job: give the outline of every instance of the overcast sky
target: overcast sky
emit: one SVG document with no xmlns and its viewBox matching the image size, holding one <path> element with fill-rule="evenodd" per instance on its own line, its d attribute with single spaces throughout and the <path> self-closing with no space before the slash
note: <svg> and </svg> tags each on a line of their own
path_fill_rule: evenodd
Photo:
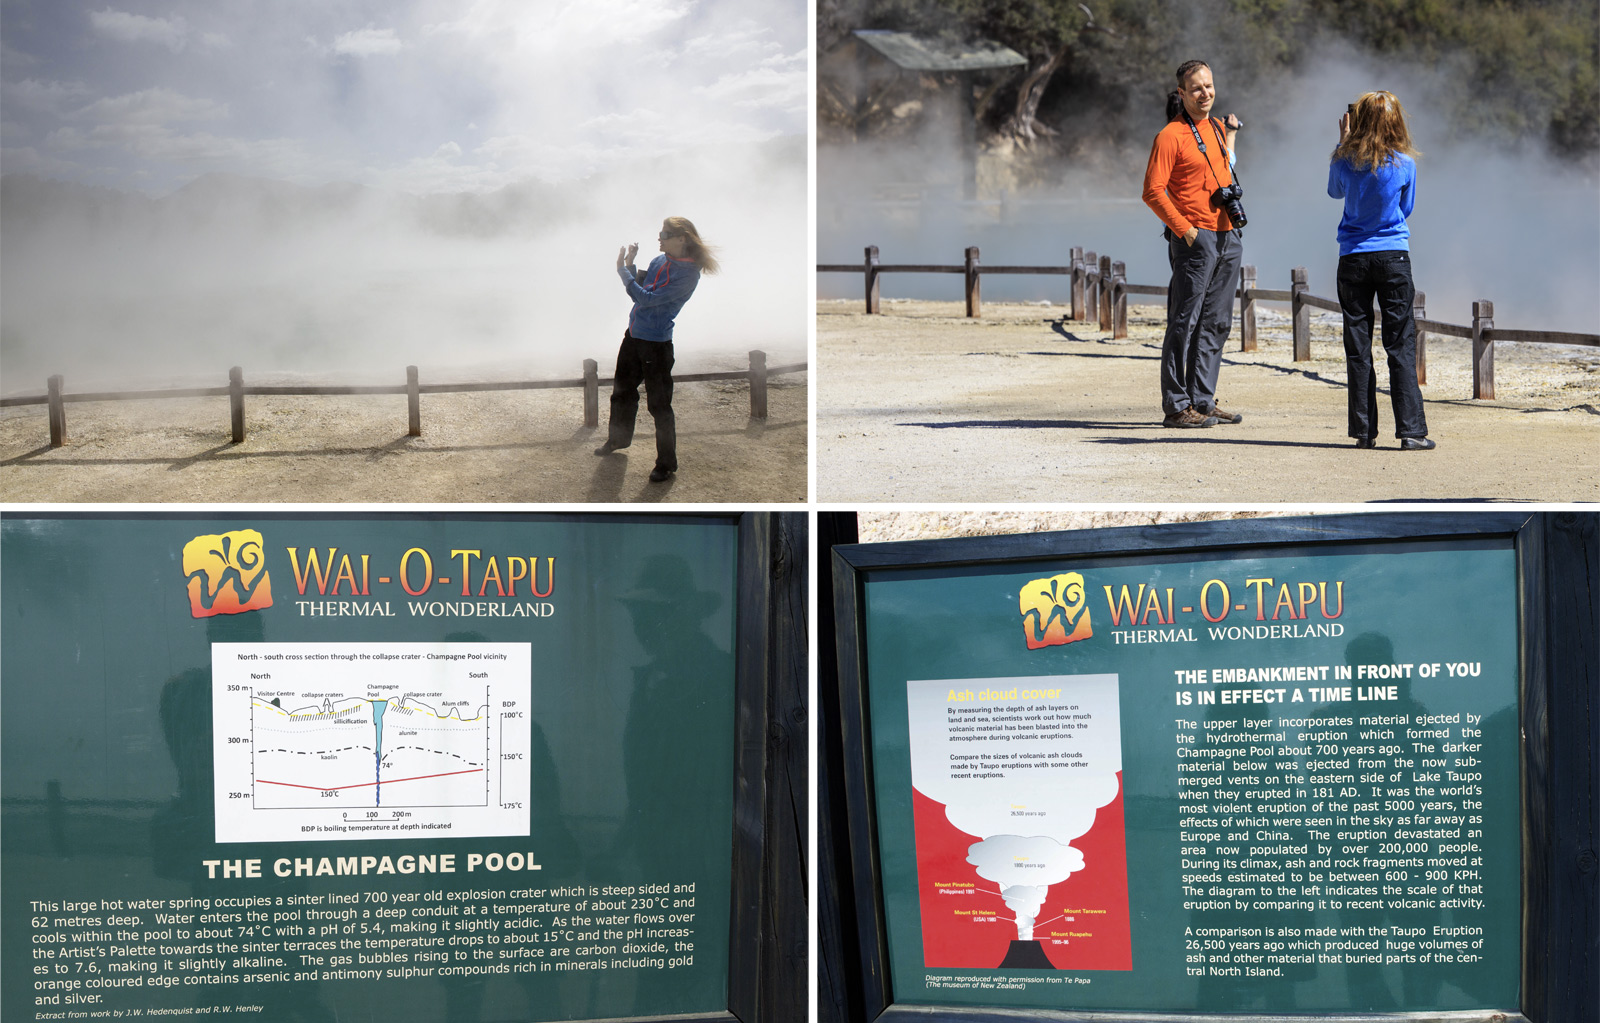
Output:
<svg viewBox="0 0 1600 1023">
<path fill-rule="evenodd" d="M 602 170 L 646 169 L 652 158 L 676 150 L 802 134 L 807 127 L 806 3 L 802 0 L 155 0 L 0 0 L 0 169 L 160 195 L 212 170 L 317 184 L 343 180 L 420 193 L 492 189 L 521 178 L 566 181 Z"/>
</svg>

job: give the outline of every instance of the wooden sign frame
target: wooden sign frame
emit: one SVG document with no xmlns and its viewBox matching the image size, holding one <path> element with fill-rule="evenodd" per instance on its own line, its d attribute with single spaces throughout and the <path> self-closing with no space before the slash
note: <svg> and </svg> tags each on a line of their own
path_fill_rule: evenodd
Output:
<svg viewBox="0 0 1600 1023">
<path fill-rule="evenodd" d="M 1454 1023 L 1561 1023 L 1595 1019 L 1600 1000 L 1600 903 L 1597 893 L 1596 841 L 1600 808 L 1595 752 L 1600 714 L 1600 632 L 1595 595 L 1600 591 L 1600 545 L 1594 513 L 1473 512 L 1369 514 L 1237 520 L 1048 533 L 836 546 L 830 552 L 832 627 L 821 646 L 837 645 L 837 665 L 822 668 L 822 686 L 837 685 L 837 702 L 825 693 L 822 714 L 837 708 L 839 742 L 820 772 L 834 783 L 821 787 L 824 876 L 822 918 L 839 940 L 822 946 L 824 1020 L 835 1016 L 854 1023 L 996 1023 L 1026 1019 L 1070 1023 L 1190 1023 L 1194 1021 L 1450 1021 Z M 895 569 L 992 565 L 1179 552 L 1242 557 L 1291 547 L 1304 551 L 1353 544 L 1476 542 L 1507 539 L 1515 552 L 1520 623 L 1523 896 L 1521 1004 L 1473 1011 L 1270 1015 L 1182 1011 L 1062 1011 L 898 1003 L 889 975 L 888 943 L 880 869 L 865 655 L 864 582 L 878 572 Z M 850 525 L 823 521 L 821 535 L 852 538 Z"/>
</svg>

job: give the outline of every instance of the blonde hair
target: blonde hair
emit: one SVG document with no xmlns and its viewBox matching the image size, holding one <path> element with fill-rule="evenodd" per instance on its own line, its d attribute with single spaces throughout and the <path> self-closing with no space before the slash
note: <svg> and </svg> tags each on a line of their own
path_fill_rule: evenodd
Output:
<svg viewBox="0 0 1600 1023">
<path fill-rule="evenodd" d="M 721 266 L 715 257 L 715 249 L 704 242 L 700 237 L 693 223 L 684 217 L 671 216 L 664 220 L 664 230 L 683 235 L 685 239 L 685 254 L 698 264 L 702 273 L 708 275 L 718 274 Z"/>
<path fill-rule="evenodd" d="M 1348 136 L 1332 153 L 1332 159 L 1345 159 L 1358 171 L 1373 169 L 1392 163 L 1396 153 L 1403 153 L 1413 158 L 1422 155 L 1413 146 L 1406 122 L 1403 108 L 1397 97 L 1385 90 L 1363 93 L 1352 106 Z"/>
</svg>

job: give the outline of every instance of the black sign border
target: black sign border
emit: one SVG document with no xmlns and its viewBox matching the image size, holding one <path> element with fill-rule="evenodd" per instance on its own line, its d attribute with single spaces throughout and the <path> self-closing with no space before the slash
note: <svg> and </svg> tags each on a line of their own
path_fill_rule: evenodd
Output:
<svg viewBox="0 0 1600 1023">
<path fill-rule="evenodd" d="M 587 1021 L 583 1023 L 753 1023 L 761 1019 L 799 1019 L 806 1004 L 808 918 L 805 879 L 806 818 L 792 813 L 795 800 L 805 801 L 808 771 L 807 674 L 808 515 L 801 512 L 713 512 L 681 513 L 393 511 L 353 512 L 337 508 L 322 512 L 251 509 L 230 505 L 208 510 L 162 511 L 4 511 L 3 519 L 221 520 L 280 521 L 525 521 L 684 523 L 722 522 L 736 526 L 735 703 L 733 826 L 727 1009 L 709 1014 L 676 1014 Z"/>
<path fill-rule="evenodd" d="M 818 527 L 832 581 L 818 587 L 833 608 L 824 608 L 819 686 L 825 733 L 838 725 L 819 757 L 819 858 L 822 871 L 819 1018 L 840 1023 L 1012 1023 L 1027 1019 L 1061 1023 L 1310 1023 L 1314 1021 L 1409 1023 L 1570 1023 L 1600 1019 L 1600 873 L 1596 860 L 1600 799 L 1595 750 L 1600 737 L 1600 545 L 1595 512 L 1475 512 L 1377 513 L 1246 519 L 857 545 L 854 513 L 821 513 Z M 1522 686 L 1523 920 L 1522 1004 L 1478 1011 L 1287 1015 L 1122 1011 L 1076 1011 L 895 1004 L 888 975 L 887 934 L 879 869 L 865 675 L 863 581 L 882 570 L 1172 553 L 1221 555 L 1360 543 L 1478 541 L 1509 538 L 1516 553 Z"/>
</svg>

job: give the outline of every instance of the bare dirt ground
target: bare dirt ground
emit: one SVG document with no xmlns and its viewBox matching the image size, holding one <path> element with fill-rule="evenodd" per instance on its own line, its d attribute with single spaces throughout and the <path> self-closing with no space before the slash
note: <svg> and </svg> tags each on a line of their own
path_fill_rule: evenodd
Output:
<svg viewBox="0 0 1600 1023">
<path fill-rule="evenodd" d="M 1380 346 L 1379 450 L 1356 450 L 1347 435 L 1345 369 L 1338 314 L 1313 314 L 1312 362 L 1293 363 L 1290 321 L 1281 313 L 1264 312 L 1258 320 L 1259 351 L 1240 353 L 1237 322 L 1225 352 L 1218 393 L 1221 406 L 1244 414 L 1242 423 L 1199 430 L 1164 429 L 1159 420 L 1158 365 L 1165 310 L 1159 306 L 1129 307 L 1129 338 L 1115 341 L 1095 324 L 1071 321 L 1060 306 L 985 303 L 982 319 L 968 320 L 960 303 L 885 300 L 883 315 L 866 316 L 859 299 L 817 303 L 817 498 L 824 502 L 900 502 L 1243 503 L 1407 501 L 1590 501 L 1600 498 L 1600 351 L 1566 346 L 1504 344 L 1496 350 L 1497 400 L 1471 401 L 1470 341 L 1428 337 L 1426 413 L 1435 451 L 1401 452 L 1395 439 Z"/>
<path fill-rule="evenodd" d="M 804 502 L 807 498 L 807 386 L 805 373 L 790 373 L 769 380 L 769 417 L 753 420 L 745 381 L 679 383 L 674 392 L 680 471 L 664 484 L 647 481 L 654 464 L 654 426 L 642 403 L 633 447 L 601 459 L 591 453 L 605 438 L 607 386 L 601 390 L 601 427 L 583 428 L 581 394 L 575 389 L 422 395 L 422 437 L 407 437 L 404 395 L 250 397 L 245 442 L 230 443 L 228 399 L 218 397 L 67 404 L 68 445 L 51 450 L 44 405 L 0 409 L 0 500 L 7 502 L 282 502 L 755 503 Z"/>
<path fill-rule="evenodd" d="M 1172 508 L 1047 510 L 885 510 L 879 507 L 865 508 L 856 513 L 859 542 L 865 543 L 1108 528 L 1288 516 L 1316 515 L 1320 512 L 1295 506 L 1283 506 L 1273 509 L 1204 510 L 1187 507 Z"/>
</svg>

